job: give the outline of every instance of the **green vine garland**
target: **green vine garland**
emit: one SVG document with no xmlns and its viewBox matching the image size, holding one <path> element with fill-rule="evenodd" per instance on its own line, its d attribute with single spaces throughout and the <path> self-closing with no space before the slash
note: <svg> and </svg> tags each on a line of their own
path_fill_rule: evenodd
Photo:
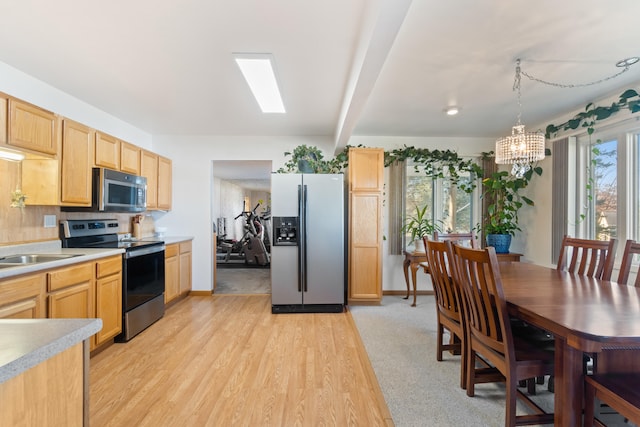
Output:
<svg viewBox="0 0 640 427">
<path fill-rule="evenodd" d="M 396 162 L 412 160 L 416 171 L 422 171 L 427 177 L 440 178 L 446 178 L 464 191 L 471 192 L 477 186 L 474 179 L 466 183 L 461 182 L 461 177 L 469 173 L 475 176 L 481 176 L 483 169 L 470 159 L 464 159 L 455 152 L 450 150 L 432 150 L 403 145 L 403 147 L 389 151 L 385 151 L 384 156 L 385 168 Z M 300 145 L 291 152 L 285 152 L 284 156 L 292 156 L 277 173 L 296 173 L 300 172 L 313 173 L 339 173 L 344 172 L 348 165 L 348 150 L 354 146 L 348 145 L 332 159 L 325 160 L 323 154 L 317 147 L 304 145 Z"/>
<path fill-rule="evenodd" d="M 461 182 L 461 177 L 469 173 L 473 176 L 481 176 L 483 171 L 472 159 L 463 159 L 456 152 L 449 150 L 432 150 L 405 145 L 401 148 L 395 149 L 389 152 L 385 151 L 385 166 L 389 166 L 394 163 L 410 160 L 414 162 L 414 169 L 417 173 L 421 170 L 427 177 L 440 178 L 446 178 L 462 190 L 466 192 L 472 192 L 476 185 L 475 180 L 470 180 L 468 184 Z"/>
<path fill-rule="evenodd" d="M 579 113 L 567 121 L 558 125 L 550 124 L 546 127 L 545 136 L 548 139 L 554 136 L 560 131 L 574 130 L 580 127 L 586 128 L 589 135 L 593 134 L 596 121 L 604 120 L 619 112 L 621 110 L 628 109 L 632 114 L 640 111 L 640 95 L 635 89 L 628 89 L 620 95 L 618 101 L 614 102 L 609 106 L 597 106 L 592 103 L 587 104 L 584 112 Z"/>
</svg>

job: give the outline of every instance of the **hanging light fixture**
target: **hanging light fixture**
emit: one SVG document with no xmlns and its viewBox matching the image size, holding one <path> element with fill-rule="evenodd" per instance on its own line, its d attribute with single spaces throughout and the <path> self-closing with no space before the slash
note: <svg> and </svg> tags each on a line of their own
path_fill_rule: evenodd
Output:
<svg viewBox="0 0 640 427">
<path fill-rule="evenodd" d="M 495 162 L 498 164 L 513 164 L 511 173 L 517 177 L 521 178 L 531 167 L 531 163 L 545 158 L 545 139 L 542 132 L 525 132 L 525 128 L 521 121 L 522 108 L 521 101 L 520 83 L 521 79 L 520 58 L 516 63 L 515 77 L 514 81 L 513 90 L 517 92 L 518 109 L 517 124 L 513 126 L 511 135 L 500 138 L 496 141 L 495 156 Z"/>
</svg>

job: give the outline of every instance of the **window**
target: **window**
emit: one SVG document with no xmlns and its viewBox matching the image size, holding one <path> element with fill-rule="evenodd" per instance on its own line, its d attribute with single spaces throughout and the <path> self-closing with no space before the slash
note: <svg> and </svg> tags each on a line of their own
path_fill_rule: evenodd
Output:
<svg viewBox="0 0 640 427">
<path fill-rule="evenodd" d="M 590 136 L 586 135 L 577 138 L 575 163 L 576 171 L 575 182 L 569 181 L 569 186 L 575 185 L 575 220 L 569 219 L 569 232 L 579 237 L 602 240 L 616 238 L 619 244 L 618 251 L 622 250 L 626 239 L 638 240 L 640 236 L 640 226 L 638 218 L 638 211 L 640 207 L 639 186 L 640 150 L 640 128 L 630 129 L 628 123 L 626 130 L 623 124 Z"/>
<path fill-rule="evenodd" d="M 422 208 L 427 205 L 427 214 L 442 231 L 450 233 L 471 231 L 477 222 L 479 215 L 476 211 L 478 205 L 477 201 L 479 190 L 468 193 L 461 189 L 446 178 L 434 178 L 426 176 L 422 170 L 417 170 L 412 163 L 408 162 L 405 168 L 405 176 L 406 188 L 404 193 L 405 199 L 403 217 L 414 216 L 416 207 Z M 470 184 L 473 178 L 468 174 L 463 177 L 461 184 Z M 403 237 L 403 248 L 408 242 L 410 237 L 407 233 Z"/>
</svg>

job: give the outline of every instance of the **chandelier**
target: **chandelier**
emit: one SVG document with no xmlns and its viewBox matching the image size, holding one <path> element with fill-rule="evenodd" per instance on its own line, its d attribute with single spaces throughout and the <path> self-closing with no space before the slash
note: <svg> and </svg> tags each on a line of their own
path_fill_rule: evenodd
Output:
<svg viewBox="0 0 640 427">
<path fill-rule="evenodd" d="M 518 59 L 516 63 L 515 76 L 513 90 L 517 92 L 518 109 L 517 124 L 513 126 L 511 135 L 500 138 L 496 141 L 495 156 L 495 162 L 498 164 L 512 164 L 511 174 L 521 179 L 527 171 L 531 169 L 531 163 L 544 159 L 545 155 L 545 136 L 540 132 L 525 132 L 525 127 L 521 122 L 521 114 L 522 110 L 520 86 L 521 76 L 520 60 Z"/>
</svg>

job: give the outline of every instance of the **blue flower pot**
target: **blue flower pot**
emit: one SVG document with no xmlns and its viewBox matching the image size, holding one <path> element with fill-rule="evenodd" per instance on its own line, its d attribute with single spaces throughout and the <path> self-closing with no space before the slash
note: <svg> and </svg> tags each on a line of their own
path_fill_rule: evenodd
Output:
<svg viewBox="0 0 640 427">
<path fill-rule="evenodd" d="M 487 246 L 492 246 L 495 248 L 495 252 L 499 254 L 504 253 L 509 253 L 509 249 L 511 241 L 512 236 L 509 234 L 488 234 L 486 237 Z"/>
</svg>

